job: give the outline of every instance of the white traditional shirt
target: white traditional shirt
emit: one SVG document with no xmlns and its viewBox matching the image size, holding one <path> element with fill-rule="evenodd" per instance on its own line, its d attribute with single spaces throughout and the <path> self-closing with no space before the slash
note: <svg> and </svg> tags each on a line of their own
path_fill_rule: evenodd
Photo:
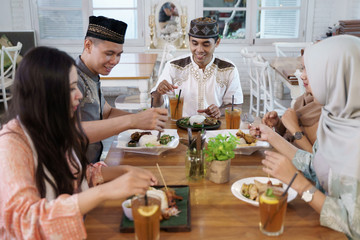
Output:
<svg viewBox="0 0 360 240">
<path fill-rule="evenodd" d="M 168 62 L 165 66 L 163 71 L 158 79 L 156 86 L 151 91 L 151 92 L 155 91 L 160 83 L 164 80 L 179 87 L 175 90 L 175 94 L 179 94 L 181 88 L 181 96 L 184 96 L 183 117 L 197 115 L 197 110 L 205 109 L 212 104 L 214 104 L 219 107 L 223 104 L 231 104 L 232 100 L 232 95 L 234 95 L 234 104 L 243 104 L 243 95 L 240 83 L 239 73 L 235 65 L 231 61 L 213 55 L 213 57 L 209 64 L 206 66 L 204 71 L 195 63 L 191 54 L 184 55 Z"/>
</svg>

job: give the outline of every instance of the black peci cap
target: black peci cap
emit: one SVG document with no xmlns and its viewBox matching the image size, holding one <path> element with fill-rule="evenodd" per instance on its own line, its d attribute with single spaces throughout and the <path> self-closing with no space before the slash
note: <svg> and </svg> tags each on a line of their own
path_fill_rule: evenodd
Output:
<svg viewBox="0 0 360 240">
<path fill-rule="evenodd" d="M 188 34 L 193 37 L 198 38 L 202 38 L 202 39 L 206 38 L 210 38 L 217 37 L 219 33 L 218 26 L 218 24 L 216 20 L 206 17 L 200 17 L 202 18 L 197 18 L 192 20 L 190 24 L 190 29 Z"/>
<path fill-rule="evenodd" d="M 97 16 L 90 16 L 89 19 L 89 24 L 87 32 L 86 37 L 92 37 L 117 43 L 119 44 L 123 44 L 124 43 L 125 35 L 127 27 L 127 24 L 121 21 L 101 16 L 95 17 Z"/>
</svg>

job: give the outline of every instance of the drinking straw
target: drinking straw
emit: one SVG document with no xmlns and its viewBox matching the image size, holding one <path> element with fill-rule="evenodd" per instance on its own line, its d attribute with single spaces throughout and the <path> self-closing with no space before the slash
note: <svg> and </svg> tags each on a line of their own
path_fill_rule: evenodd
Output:
<svg viewBox="0 0 360 240">
<path fill-rule="evenodd" d="M 298 174 L 298 172 L 296 172 L 289 183 L 287 187 L 281 196 L 283 196 L 281 197 L 285 196 L 293 182 Z"/>
<path fill-rule="evenodd" d="M 180 88 L 177 102 L 177 105 L 176 105 L 174 113 L 174 118 L 176 116 L 176 112 L 178 108 L 179 103 L 181 95 L 182 88 L 181 90 Z"/>
<path fill-rule="evenodd" d="M 148 197 L 146 192 L 144 197 L 145 201 L 145 206 L 148 206 Z"/>
<path fill-rule="evenodd" d="M 233 129 L 234 128 L 233 123 L 233 118 L 234 104 L 234 95 L 232 95 L 232 103 L 231 107 L 230 120 L 230 128 Z"/>
<path fill-rule="evenodd" d="M 156 164 L 161 177 L 166 190 L 167 192 L 168 190 L 168 189 L 165 181 L 159 166 L 157 162 Z"/>
<path fill-rule="evenodd" d="M 234 107 L 234 95 L 232 95 L 232 108 L 231 109 L 233 113 Z"/>
</svg>

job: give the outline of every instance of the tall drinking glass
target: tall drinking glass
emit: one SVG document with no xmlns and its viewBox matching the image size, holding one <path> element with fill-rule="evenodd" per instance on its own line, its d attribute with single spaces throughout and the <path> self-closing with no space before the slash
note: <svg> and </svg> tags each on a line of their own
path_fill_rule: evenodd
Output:
<svg viewBox="0 0 360 240">
<path fill-rule="evenodd" d="M 286 212 L 287 204 L 287 200 L 288 194 L 282 196 L 284 189 L 277 187 L 268 187 L 266 191 L 260 195 L 259 203 L 260 215 L 260 221 L 259 225 L 261 232 L 268 236 L 278 236 L 283 233 L 284 225 L 284 221 Z"/>
<path fill-rule="evenodd" d="M 177 121 L 178 119 L 182 118 L 183 111 L 184 97 L 182 94 L 180 97 L 180 99 L 178 94 L 168 94 L 170 111 L 171 120 L 173 121 Z"/>
<path fill-rule="evenodd" d="M 240 125 L 241 117 L 240 117 L 242 110 L 241 108 L 235 107 L 232 110 L 232 107 L 227 107 L 225 110 L 226 128 L 229 129 L 239 129 L 240 127 Z"/>
<path fill-rule="evenodd" d="M 146 203 L 144 195 L 138 195 L 133 198 L 131 203 L 132 207 L 132 212 L 134 220 L 135 234 L 135 240 L 160 240 L 160 214 L 161 212 L 160 207 L 161 202 L 160 198 L 153 196 L 147 196 L 147 205 Z"/>
</svg>

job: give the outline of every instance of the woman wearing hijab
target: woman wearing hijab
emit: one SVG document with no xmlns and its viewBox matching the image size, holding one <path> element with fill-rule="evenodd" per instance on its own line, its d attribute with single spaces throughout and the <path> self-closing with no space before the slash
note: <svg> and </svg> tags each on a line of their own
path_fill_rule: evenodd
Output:
<svg viewBox="0 0 360 240">
<path fill-rule="evenodd" d="M 264 166 L 263 170 L 287 184 L 298 169 L 302 171 L 307 178 L 302 175 L 297 176 L 292 186 L 306 202 L 320 214 L 320 224 L 344 233 L 350 238 L 359 239 L 360 235 L 360 105 L 359 97 L 360 91 L 360 39 L 356 37 L 343 35 L 327 39 L 307 48 L 304 57 L 305 65 L 314 98 L 322 105 L 321 114 L 319 122 L 316 141 L 313 148 L 313 154 L 300 150 L 288 143 L 279 135 L 263 124 L 259 126 L 257 134 L 261 134 L 260 139 L 269 141 L 279 152 L 266 152 L 266 157 L 262 162 Z"/>
<path fill-rule="evenodd" d="M 0 130 L 0 239 L 86 239 L 86 233 L 82 216 L 106 200 L 125 198 L 138 193 L 145 193 L 146 189 L 157 182 L 156 178 L 151 172 L 138 168 L 127 166 L 106 167 L 100 162 L 93 165 L 89 164 L 86 158 L 86 152 L 88 141 L 81 126 L 77 109 L 82 95 L 77 86 L 77 73 L 74 60 L 65 53 L 55 49 L 44 47 L 40 47 L 32 50 L 25 55 L 18 68 L 12 91 L 13 97 L 9 112 L 8 119 Z"/>
<path fill-rule="evenodd" d="M 294 144 L 295 146 L 308 152 L 312 152 L 312 147 L 315 142 L 316 138 L 316 132 L 321 112 L 321 105 L 315 101 L 313 96 L 311 92 L 311 88 L 308 81 L 306 69 L 304 65 L 304 59 L 302 56 L 302 70 L 301 79 L 303 82 L 306 92 L 302 95 L 296 99 L 293 108 L 289 108 L 280 119 L 276 111 L 272 111 L 265 114 L 262 120 L 264 124 L 270 127 L 274 127 L 276 132 L 282 136 L 288 141 Z"/>
</svg>

